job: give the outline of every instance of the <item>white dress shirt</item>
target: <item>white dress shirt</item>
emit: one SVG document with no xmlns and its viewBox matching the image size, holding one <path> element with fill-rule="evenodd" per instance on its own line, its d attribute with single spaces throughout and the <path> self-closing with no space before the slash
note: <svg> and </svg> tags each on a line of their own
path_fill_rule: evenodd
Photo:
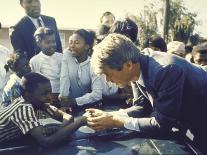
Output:
<svg viewBox="0 0 207 155">
<path fill-rule="evenodd" d="M 133 130 L 140 131 L 139 125 L 139 121 L 143 118 L 137 118 L 129 117 L 127 113 L 123 110 L 119 110 L 117 113 L 120 117 L 124 117 L 124 127 L 128 129 Z M 143 87 L 145 87 L 143 79 L 142 73 L 140 73 L 140 76 L 137 82 L 135 82 Z M 147 92 L 146 93 L 142 92 L 143 95 L 147 98 L 148 98 L 152 106 L 153 106 L 153 99 L 151 95 Z M 156 121 L 155 118 L 152 118 L 152 121 Z"/>
<path fill-rule="evenodd" d="M 102 99 L 102 96 L 103 82 L 100 76 L 95 75 L 92 70 L 90 64 L 90 57 L 89 57 L 83 62 L 79 63 L 76 58 L 72 56 L 71 52 L 67 49 L 63 51 L 63 57 L 61 70 L 60 85 L 60 96 L 68 96 L 71 98 L 75 98 L 77 105 L 82 105 L 90 103 L 93 103 Z"/>
<path fill-rule="evenodd" d="M 30 62 L 31 70 L 34 72 L 39 73 L 43 75 L 49 79 L 51 83 L 52 89 L 52 93 L 59 93 L 60 87 L 60 75 L 61 65 L 62 57 L 62 53 L 55 52 L 53 55 L 49 56 L 46 55 L 41 52 L 40 53 L 31 58 Z"/>
<path fill-rule="evenodd" d="M 41 24 L 41 27 L 45 27 L 44 23 L 41 17 L 35 18 L 28 16 L 36 28 L 40 27 L 38 21 L 38 20 L 39 19 Z"/>
</svg>

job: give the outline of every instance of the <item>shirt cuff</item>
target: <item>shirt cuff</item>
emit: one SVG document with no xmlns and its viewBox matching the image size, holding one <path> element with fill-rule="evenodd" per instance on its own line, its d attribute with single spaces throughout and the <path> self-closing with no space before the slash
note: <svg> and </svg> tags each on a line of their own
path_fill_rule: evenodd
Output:
<svg viewBox="0 0 207 155">
<path fill-rule="evenodd" d="M 127 117 L 129 118 L 125 118 L 124 122 L 124 126 L 126 129 L 140 131 L 140 129 L 138 123 L 138 118 L 137 118 Z"/>
<path fill-rule="evenodd" d="M 122 109 L 121 109 L 117 111 L 115 111 L 111 112 L 115 115 L 122 117 L 129 117 L 126 111 Z"/>
</svg>

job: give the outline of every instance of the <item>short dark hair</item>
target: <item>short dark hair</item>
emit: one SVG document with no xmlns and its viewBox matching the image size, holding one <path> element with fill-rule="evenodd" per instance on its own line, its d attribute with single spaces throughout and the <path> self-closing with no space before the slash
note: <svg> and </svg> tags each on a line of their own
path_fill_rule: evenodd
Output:
<svg viewBox="0 0 207 155">
<path fill-rule="evenodd" d="M 94 51 L 91 58 L 91 65 L 95 74 L 104 74 L 104 67 L 107 66 L 112 69 L 118 70 L 122 70 L 124 63 L 126 63 L 128 61 L 132 61 L 133 64 L 139 62 L 140 52 L 139 50 L 133 42 L 127 37 L 123 35 L 114 33 L 113 34 L 109 34 L 105 39 L 94 47 Z"/>
<path fill-rule="evenodd" d="M 28 73 L 23 76 L 21 84 L 23 92 L 25 92 L 26 91 L 31 93 L 32 92 L 38 88 L 37 86 L 40 84 L 44 84 L 45 83 L 50 82 L 50 80 L 44 76 L 38 73 L 37 73 L 32 72 Z"/>
<path fill-rule="evenodd" d="M 196 45 L 198 46 L 194 46 L 192 52 L 193 57 L 196 53 L 205 54 L 207 53 L 207 46 L 203 45 Z"/>
<path fill-rule="evenodd" d="M 115 17 L 114 14 L 109 11 L 105 11 L 107 12 L 104 12 L 100 18 L 100 22 L 101 24 L 104 16 L 112 15 L 114 18 L 115 21 Z"/>
<path fill-rule="evenodd" d="M 10 55 L 10 57 L 7 61 L 4 67 L 7 73 L 9 70 L 10 69 L 14 72 L 16 72 L 16 68 L 18 63 L 19 63 L 21 59 L 28 59 L 26 53 L 19 50 L 15 50 L 17 51 L 14 51 L 14 53 Z"/>
<path fill-rule="evenodd" d="M 36 41 L 40 41 L 44 39 L 45 36 L 50 35 L 54 35 L 55 33 L 52 29 L 45 27 L 41 27 L 37 28 L 37 29 L 34 34 L 35 39 Z"/>
<path fill-rule="evenodd" d="M 163 52 L 167 52 L 167 45 L 163 38 L 159 36 L 155 36 L 157 35 L 153 36 L 149 39 L 149 47 L 155 47 L 159 49 L 159 50 Z"/>
<path fill-rule="evenodd" d="M 126 20 L 120 21 L 116 21 L 112 26 L 109 31 L 109 33 L 118 33 L 126 36 L 130 38 L 132 42 L 136 42 L 138 33 L 138 27 L 136 23 L 132 20 L 129 18 L 124 19 Z"/>
<path fill-rule="evenodd" d="M 92 46 L 93 48 L 94 41 L 96 37 L 96 35 L 94 31 L 82 29 L 79 29 L 73 32 L 75 33 L 72 34 L 77 34 L 84 39 L 85 43 L 89 45 L 91 50 Z"/>
</svg>

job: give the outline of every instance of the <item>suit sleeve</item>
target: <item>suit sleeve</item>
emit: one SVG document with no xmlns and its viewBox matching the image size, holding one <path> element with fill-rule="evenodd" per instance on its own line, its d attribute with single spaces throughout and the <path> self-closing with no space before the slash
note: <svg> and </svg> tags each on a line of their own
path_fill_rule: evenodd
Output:
<svg viewBox="0 0 207 155">
<path fill-rule="evenodd" d="M 26 51 L 24 43 L 23 37 L 19 28 L 15 26 L 16 27 L 11 28 L 11 32 L 10 37 L 11 43 L 13 47 L 14 51 L 18 50 L 23 52 Z"/>
<path fill-rule="evenodd" d="M 57 52 L 62 53 L 62 46 L 59 33 L 56 22 L 55 18 L 54 20 L 55 30 L 56 42 L 57 48 Z"/>
<path fill-rule="evenodd" d="M 175 123 L 179 116 L 182 102 L 183 91 L 184 81 L 184 74 L 183 70 L 179 67 L 175 65 L 168 65 L 160 70 L 155 77 L 155 82 L 154 86 L 156 93 L 157 91 L 157 95 L 154 99 L 153 106 L 153 112 L 149 118 L 132 118 L 126 119 L 125 123 L 125 127 L 129 129 L 136 130 L 142 132 L 150 132 L 165 131 L 170 130 Z"/>
</svg>

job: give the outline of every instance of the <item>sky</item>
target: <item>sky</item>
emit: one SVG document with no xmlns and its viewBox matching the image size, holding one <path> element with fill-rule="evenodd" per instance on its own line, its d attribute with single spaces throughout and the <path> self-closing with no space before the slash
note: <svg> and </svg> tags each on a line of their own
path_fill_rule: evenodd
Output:
<svg viewBox="0 0 207 155">
<path fill-rule="evenodd" d="M 41 0 L 42 15 L 43 14 L 55 17 L 57 24 L 59 28 L 64 28 L 68 29 L 73 28 L 85 28 L 96 29 L 99 23 L 99 19 L 102 13 L 106 11 L 110 11 L 116 15 L 116 19 L 121 19 L 125 17 L 126 13 L 135 14 L 133 15 L 138 15 L 143 8 L 146 3 L 145 0 Z M 1 3 L 0 8 L 0 20 L 3 26 L 11 26 L 15 24 L 19 19 L 25 15 L 23 8 L 19 5 L 19 0 L 0 0 Z M 200 32 L 201 32 L 202 36 L 207 37 L 207 10 L 206 12 L 207 0 L 184 0 L 184 3 L 188 9 L 194 12 L 198 12 L 198 20 L 201 20 L 200 25 L 195 29 Z M 161 1 L 158 5 L 163 5 Z"/>
</svg>

